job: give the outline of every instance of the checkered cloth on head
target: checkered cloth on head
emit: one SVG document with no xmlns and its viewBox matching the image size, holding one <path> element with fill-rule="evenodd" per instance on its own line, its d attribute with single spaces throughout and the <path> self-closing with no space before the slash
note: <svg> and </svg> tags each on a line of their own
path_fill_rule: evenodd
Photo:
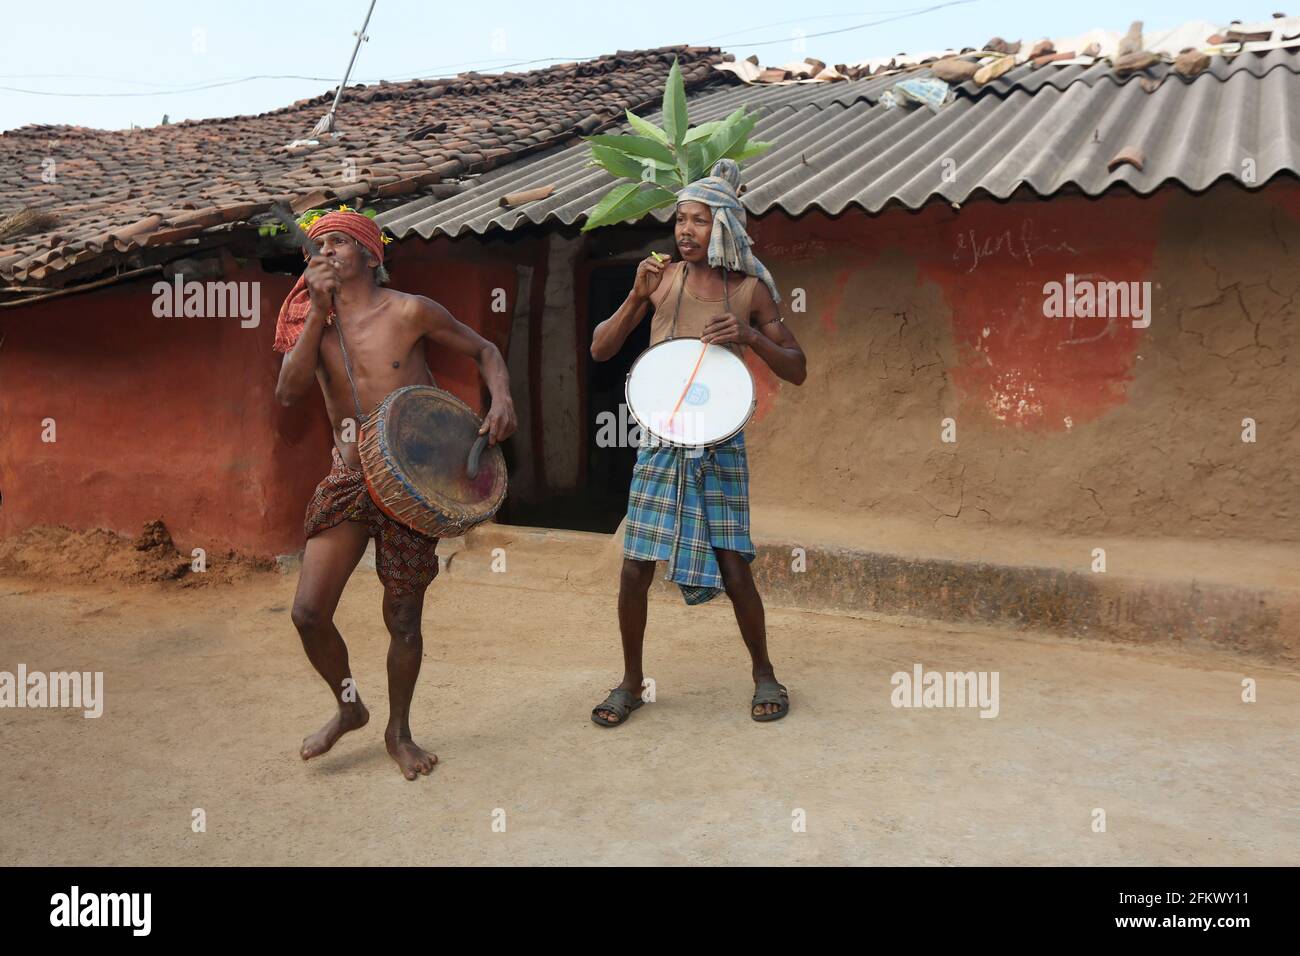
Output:
<svg viewBox="0 0 1300 956">
<path fill-rule="evenodd" d="M 710 207 L 713 213 L 713 221 L 707 251 L 708 262 L 711 267 L 722 267 L 756 277 L 766 285 L 777 304 L 781 298 L 774 280 L 764 265 L 753 253 L 751 240 L 745 228 L 747 215 L 739 198 L 740 176 L 739 166 L 731 159 L 722 159 L 715 164 L 709 177 L 697 180 L 684 187 L 677 195 L 677 205 L 689 201 L 700 202 Z"/>
<path fill-rule="evenodd" d="M 668 561 L 666 579 L 679 585 L 687 605 L 704 604 L 722 591 L 722 580 L 714 548 L 737 551 L 749 562 L 756 557 L 749 528 L 747 460 L 743 432 L 726 442 L 706 449 L 693 458 L 690 450 L 668 446 L 640 448 L 631 484 L 624 545 L 626 559 Z"/>
</svg>

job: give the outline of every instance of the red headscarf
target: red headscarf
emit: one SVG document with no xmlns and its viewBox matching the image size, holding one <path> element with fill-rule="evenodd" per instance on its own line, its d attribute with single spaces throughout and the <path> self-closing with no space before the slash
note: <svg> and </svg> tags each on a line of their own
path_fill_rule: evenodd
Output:
<svg viewBox="0 0 1300 956">
<path fill-rule="evenodd" d="M 316 220 L 306 232 L 311 238 L 316 239 L 329 232 L 342 232 L 353 238 L 382 262 L 384 258 L 384 243 L 380 229 L 369 217 L 350 211 L 335 211 L 327 214 Z M 280 352 L 287 352 L 292 349 L 301 333 L 310 309 L 311 298 L 304 276 L 300 276 L 282 305 L 279 313 L 273 349 Z"/>
</svg>

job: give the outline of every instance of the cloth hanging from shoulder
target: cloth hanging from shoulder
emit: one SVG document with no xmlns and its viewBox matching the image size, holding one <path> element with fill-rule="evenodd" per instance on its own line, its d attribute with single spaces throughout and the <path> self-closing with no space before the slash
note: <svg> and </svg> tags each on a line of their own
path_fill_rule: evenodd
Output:
<svg viewBox="0 0 1300 956">
<path fill-rule="evenodd" d="M 316 239 L 329 232 L 342 232 L 354 239 L 383 263 L 384 259 L 384 243 L 381 230 L 369 217 L 350 211 L 336 211 L 327 214 L 316 220 L 306 232 L 311 238 Z M 278 317 L 273 349 L 285 353 L 292 349 L 300 336 L 310 309 L 310 294 L 304 275 L 299 278 L 282 304 Z"/>
</svg>

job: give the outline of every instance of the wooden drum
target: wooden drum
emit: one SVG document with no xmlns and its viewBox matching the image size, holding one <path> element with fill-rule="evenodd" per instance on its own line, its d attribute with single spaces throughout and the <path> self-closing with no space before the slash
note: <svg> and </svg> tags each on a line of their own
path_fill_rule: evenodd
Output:
<svg viewBox="0 0 1300 956">
<path fill-rule="evenodd" d="M 423 534 L 440 538 L 460 536 L 494 515 L 501 506 L 507 491 L 507 472 L 500 446 L 483 449 L 478 433 L 483 421 L 462 400 L 434 386 L 412 385 L 397 389 L 388 395 L 363 428 L 358 448 L 367 487 L 378 507 L 391 518 Z M 478 469 L 471 474 L 466 460 Z"/>
</svg>

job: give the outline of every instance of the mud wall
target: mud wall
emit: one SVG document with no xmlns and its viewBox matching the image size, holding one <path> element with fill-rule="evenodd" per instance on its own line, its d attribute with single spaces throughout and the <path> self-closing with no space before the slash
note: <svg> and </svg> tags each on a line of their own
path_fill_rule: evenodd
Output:
<svg viewBox="0 0 1300 956">
<path fill-rule="evenodd" d="M 533 410 L 542 417 L 544 463 L 547 487 L 556 491 L 571 490 L 579 484 L 579 467 L 582 448 L 580 420 L 579 346 L 576 340 L 576 307 L 574 277 L 578 258 L 583 249 L 583 240 L 552 234 L 548 238 L 548 259 L 545 304 L 542 321 L 544 331 L 538 365 L 541 382 L 540 408 Z"/>
<path fill-rule="evenodd" d="M 832 515 L 869 533 L 873 518 L 905 519 L 932 527 L 1019 528 L 1039 533 L 1226 537 L 1273 541 L 1300 540 L 1300 407 L 1295 302 L 1300 280 L 1290 256 L 1300 248 L 1300 187 L 1288 180 L 1250 194 L 1228 184 L 1196 197 L 1172 189 L 1152 197 L 1059 198 L 840 216 L 768 217 L 750 224 L 758 249 L 783 289 L 787 319 L 809 354 L 809 380 L 801 389 L 781 383 L 757 362 L 760 407 L 749 434 L 755 506 L 780 505 Z M 280 357 L 271 351 L 275 312 L 291 281 L 250 263 L 224 278 L 261 283 L 261 325 L 245 330 L 236 319 L 160 319 L 152 315 L 151 283 L 134 283 L 0 313 L 0 537 L 43 523 L 135 533 L 144 521 L 162 516 L 181 546 L 271 555 L 301 548 L 304 503 L 328 465 L 330 435 L 319 395 L 284 410 L 273 399 Z M 539 237 L 411 241 L 390 249 L 395 288 L 430 295 L 507 352 L 522 427 L 509 446 L 513 489 L 525 494 L 570 485 L 584 443 L 581 383 L 573 285 L 551 276 L 552 259 L 568 274 L 575 252 Z M 1043 286 L 1069 276 L 1084 282 L 1151 282 L 1150 325 L 1136 329 L 1129 317 L 1046 317 Z M 471 359 L 429 353 L 439 383 L 482 410 L 484 393 Z M 56 419 L 58 442 L 40 440 L 46 417 Z M 1257 441 L 1241 441 L 1245 418 L 1255 421 Z"/>
<path fill-rule="evenodd" d="M 907 519 L 933 526 L 1020 528 L 1061 535 L 1094 533 L 1300 541 L 1300 415 L 1296 297 L 1300 289 L 1300 186 L 1287 180 L 1253 194 L 1225 184 L 1197 197 L 1171 189 L 1152 197 L 1060 198 L 888 212 L 874 219 L 852 211 L 835 220 L 815 214 L 796 221 L 772 215 L 750 225 L 759 252 L 783 290 L 787 320 L 809 355 L 809 381 L 795 389 L 756 363 L 761 405 L 749 432 L 754 502 L 840 514 L 869 532 L 871 518 Z M 1140 317 L 1045 317 L 1045 283 L 1065 282 L 1068 273 L 1080 282 L 1150 282 L 1150 327 L 1133 327 Z M 1256 422 L 1257 441 L 1242 442 L 1245 418 Z M 795 289 L 803 289 L 805 312 L 793 311 Z"/>
</svg>

